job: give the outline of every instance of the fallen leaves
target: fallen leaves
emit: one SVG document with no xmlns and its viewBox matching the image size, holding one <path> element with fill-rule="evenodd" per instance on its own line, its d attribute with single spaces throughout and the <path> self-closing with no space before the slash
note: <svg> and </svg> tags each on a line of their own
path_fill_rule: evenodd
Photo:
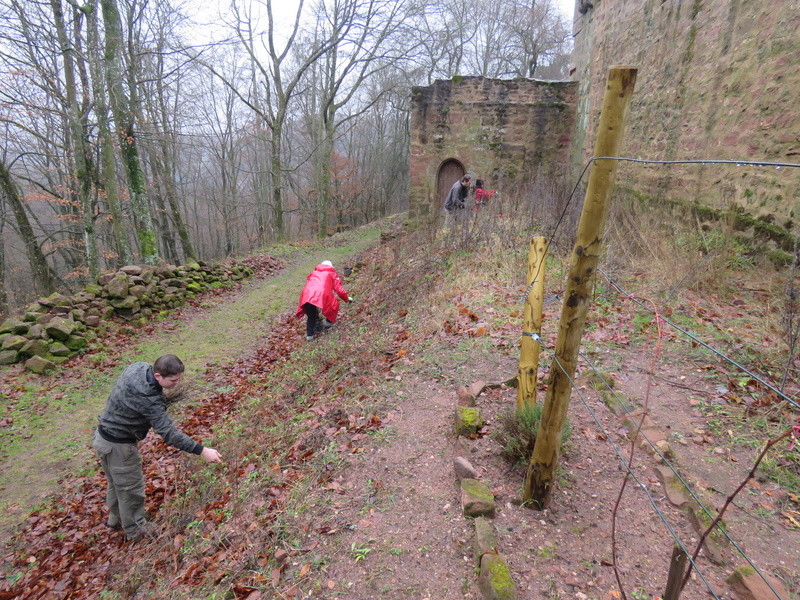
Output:
<svg viewBox="0 0 800 600">
<path fill-rule="evenodd" d="M 15 536 L 14 543 L 18 553 L 3 557 L 20 571 L 21 576 L 16 582 L 0 581 L 0 596 L 29 600 L 47 597 L 97 597 L 106 586 L 110 569 L 130 566 L 129 546 L 122 534 L 105 529 L 105 479 L 101 471 L 90 475 L 72 478 L 65 484 L 68 489 L 56 498 L 51 508 L 32 513 Z M 297 345 L 296 320 L 286 314 L 276 325 L 268 339 L 255 353 L 222 372 L 211 367 L 208 378 L 224 384 L 227 391 L 214 394 L 197 403 L 182 420 L 180 429 L 196 439 L 211 437 L 214 426 L 235 410 L 238 403 L 252 393 L 274 363 L 286 359 Z M 147 510 L 154 514 L 175 492 L 176 479 L 180 477 L 182 453 L 166 446 L 158 436 L 151 435 L 139 445 L 145 471 Z M 228 573 L 223 567 L 227 560 L 238 561 L 235 548 L 223 548 L 214 554 L 184 565 L 174 580 L 174 585 L 195 585 L 204 580 L 219 581 Z M 205 532 L 212 532 L 226 519 L 226 510 L 230 503 L 230 489 L 223 486 L 221 495 L 211 499 L 194 516 Z M 270 488 L 266 510 L 277 510 L 286 494 L 282 486 L 291 485 L 292 475 L 286 473 L 281 484 Z M 169 555 L 159 560 L 174 565 L 185 537 L 178 534 L 168 546 Z M 242 584 L 236 598 L 259 598 L 261 593 L 255 587 Z M 376 423 L 369 417 L 352 416 L 352 427 L 366 430 Z M 220 471 L 221 476 L 234 478 L 252 466 L 245 464 L 226 471 Z M 301 458 L 307 450 L 294 448 Z"/>
</svg>

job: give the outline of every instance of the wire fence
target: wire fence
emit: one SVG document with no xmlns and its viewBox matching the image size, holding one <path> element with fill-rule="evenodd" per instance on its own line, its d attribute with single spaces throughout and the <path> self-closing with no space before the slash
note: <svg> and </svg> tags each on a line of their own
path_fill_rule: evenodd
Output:
<svg viewBox="0 0 800 600">
<path fill-rule="evenodd" d="M 688 558 L 690 565 L 686 579 L 693 568 L 711 596 L 719 600 L 719 596 L 703 569 L 696 561 L 651 492 L 642 481 L 642 475 L 633 468 L 633 454 L 636 448 L 635 443 L 640 434 L 641 422 L 633 435 L 630 452 L 627 457 L 604 426 L 591 404 L 553 352 L 551 356 L 554 367 L 560 369 L 570 381 L 572 388 L 618 458 L 625 474 L 620 495 L 629 477 L 636 483 L 636 488 L 644 494 L 676 545 Z M 660 314 L 646 302 L 624 289 L 622 285 L 599 268 L 599 273 L 617 293 L 618 297 L 653 316 L 655 325 L 659 327 L 659 345 L 662 339 L 660 329 L 662 323 L 677 332 L 677 337 L 684 339 L 717 357 L 763 386 L 796 411 L 800 411 L 800 403 L 785 393 L 764 376 L 723 352 L 693 333 Z M 717 534 L 723 537 L 778 599 L 787 600 L 775 587 L 763 570 L 732 536 L 730 531 L 719 522 L 715 521 L 718 513 L 703 500 L 700 494 L 680 471 L 676 464 L 646 435 L 640 436 L 650 448 L 655 458 L 671 471 L 709 522 L 714 523 Z M 717 165 L 750 166 L 765 168 L 800 168 L 800 164 L 768 161 L 746 161 L 715 159 L 660 160 L 603 156 L 589 158 L 572 190 L 553 230 L 548 236 L 547 249 L 558 233 L 564 217 L 590 165 L 599 160 L 610 160 L 642 164 L 673 165 Z M 611 395 L 629 418 L 636 416 L 628 403 L 611 384 L 586 353 L 580 351 L 579 356 L 603 387 L 605 392 Z M 532 282 L 520 300 L 525 303 L 533 287 Z M 751 471 L 736 493 L 740 490 L 752 475 Z M 646 402 L 643 415 L 649 411 Z M 542 275 L 537 272 L 534 281 Z M 652 368 L 649 377 L 653 376 Z"/>
</svg>

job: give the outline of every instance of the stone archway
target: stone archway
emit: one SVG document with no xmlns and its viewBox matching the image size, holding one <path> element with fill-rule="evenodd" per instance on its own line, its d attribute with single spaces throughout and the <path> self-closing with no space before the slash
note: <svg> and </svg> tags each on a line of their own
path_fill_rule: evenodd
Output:
<svg viewBox="0 0 800 600">
<path fill-rule="evenodd" d="M 437 190 L 435 198 L 437 205 L 434 210 L 442 208 L 447 194 L 454 183 L 462 178 L 466 172 L 462 163 L 456 159 L 452 158 L 446 160 L 440 165 L 437 176 Z"/>
</svg>

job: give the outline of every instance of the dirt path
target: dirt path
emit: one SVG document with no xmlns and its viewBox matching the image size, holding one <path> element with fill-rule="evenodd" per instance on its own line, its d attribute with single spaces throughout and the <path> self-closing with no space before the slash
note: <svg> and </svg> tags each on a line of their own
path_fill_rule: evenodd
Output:
<svg viewBox="0 0 800 600">
<path fill-rule="evenodd" d="M 156 325 L 149 333 L 139 332 L 126 342 L 125 348 L 98 364 L 96 356 L 75 359 L 49 376 L 33 376 L 16 367 L 3 367 L 2 372 L 8 385 L 4 393 L 11 403 L 27 402 L 27 424 L 10 429 L 0 429 L 0 445 L 3 449 L 0 459 L 0 534 L 9 532 L 31 509 L 44 501 L 58 486 L 58 480 L 66 474 L 81 472 L 89 462 L 90 453 L 87 441 L 112 384 L 123 366 L 136 361 L 150 361 L 163 353 L 174 353 L 182 358 L 187 367 L 186 378 L 193 396 L 198 397 L 214 391 L 202 388 L 198 375 L 208 369 L 223 369 L 251 351 L 264 332 L 264 324 L 279 314 L 293 310 L 307 273 L 322 260 L 329 259 L 340 265 L 376 241 L 379 234 L 378 226 L 336 236 L 336 247 L 305 250 L 286 257 L 286 265 L 281 273 L 263 280 L 246 281 L 236 292 L 222 296 L 210 307 L 202 301 L 199 308 L 186 307 L 176 312 L 173 318 Z"/>
<path fill-rule="evenodd" d="M 371 600 L 375 598 L 413 598 L 447 600 L 463 598 L 473 588 L 474 570 L 471 548 L 471 524 L 463 518 L 452 469 L 453 441 L 451 436 L 453 400 L 450 391 L 431 384 L 422 377 L 412 376 L 397 376 L 400 388 L 390 401 L 382 435 L 385 439 L 354 459 L 344 481 L 339 482 L 343 493 L 335 497 L 333 508 L 334 519 L 345 524 L 344 534 L 332 539 L 320 538 L 323 550 L 331 559 L 327 574 L 337 585 L 337 591 L 355 600 Z M 360 551 L 365 551 L 363 559 L 357 560 Z"/>
</svg>

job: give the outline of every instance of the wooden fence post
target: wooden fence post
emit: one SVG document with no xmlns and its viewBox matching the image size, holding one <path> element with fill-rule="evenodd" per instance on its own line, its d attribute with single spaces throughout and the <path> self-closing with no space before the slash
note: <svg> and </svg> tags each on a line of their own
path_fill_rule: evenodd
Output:
<svg viewBox="0 0 800 600">
<path fill-rule="evenodd" d="M 523 501 L 530 502 L 532 507 L 544 509 L 549 503 L 565 419 L 572 387 L 571 380 L 576 370 L 578 353 L 596 269 L 601 251 L 608 204 L 617 166 L 617 160 L 603 159 L 592 163 L 582 212 L 573 253 L 572 263 L 564 295 L 554 358 L 540 424 L 523 489 Z M 610 68 L 601 111 L 594 151 L 594 157 L 617 156 L 627 115 L 629 103 L 635 84 L 637 68 L 619 66 Z"/>
<path fill-rule="evenodd" d="M 676 545 L 673 550 L 670 562 L 670 566 L 667 583 L 665 589 L 663 600 L 679 600 L 682 588 L 681 586 L 686 570 L 686 565 L 688 557 L 681 547 Z"/>
<path fill-rule="evenodd" d="M 517 411 L 534 406 L 536 402 L 536 387 L 539 361 L 540 345 L 539 337 L 541 333 L 546 251 L 547 247 L 547 237 L 535 237 L 531 240 L 528 260 L 527 281 L 528 292 L 524 307 L 523 333 L 520 345 L 520 353 L 518 378 Z"/>
</svg>

